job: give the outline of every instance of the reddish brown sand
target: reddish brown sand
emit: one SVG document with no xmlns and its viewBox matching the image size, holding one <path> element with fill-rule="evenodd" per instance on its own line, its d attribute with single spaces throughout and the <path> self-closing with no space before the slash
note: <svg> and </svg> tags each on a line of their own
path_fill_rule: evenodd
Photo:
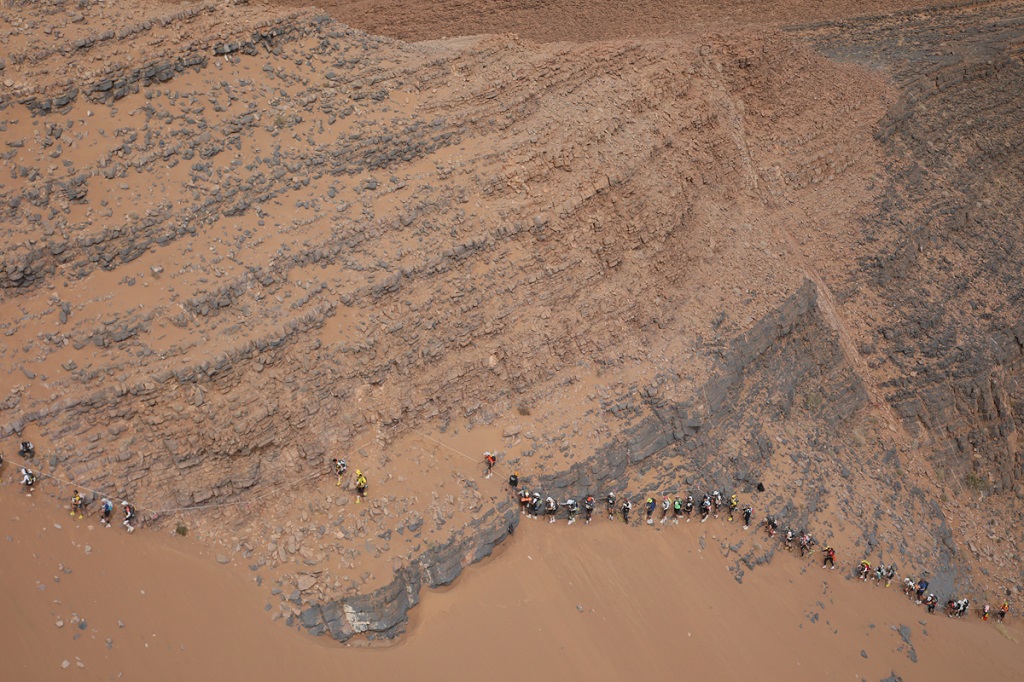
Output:
<svg viewBox="0 0 1024 682">
<path fill-rule="evenodd" d="M 23 497 L 10 482 L 0 490 L 0 542 L 4 542 L 4 560 L 0 568 L 0 651 L 8 679 L 167 679 L 327 679 L 354 673 L 374 679 L 522 679 L 523 671 L 543 677 L 582 676 L 600 680 L 651 675 L 746 675 L 762 669 L 762 679 L 882 679 L 894 671 L 905 679 L 1014 679 L 1024 661 L 1020 625 L 930 616 L 892 589 L 873 588 L 789 556 L 779 557 L 771 566 L 747 573 L 742 585 L 733 579 L 713 534 L 739 531 L 738 526 L 686 524 L 661 530 L 627 528 L 599 517 L 588 528 L 529 522 L 490 560 L 469 569 L 452 589 L 429 593 L 413 614 L 409 635 L 393 647 L 379 649 L 344 646 L 284 628 L 262 610 L 253 574 L 234 566 L 220 566 L 193 541 L 139 531 L 135 535 L 58 515 L 47 497 Z M 917 663 L 895 629 L 907 624 Z"/>
</svg>

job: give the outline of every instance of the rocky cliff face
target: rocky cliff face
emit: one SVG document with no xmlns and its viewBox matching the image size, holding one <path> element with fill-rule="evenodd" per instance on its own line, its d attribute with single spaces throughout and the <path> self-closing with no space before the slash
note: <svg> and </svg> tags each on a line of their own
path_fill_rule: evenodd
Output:
<svg viewBox="0 0 1024 682">
<path fill-rule="evenodd" d="M 1020 409 L 1019 193 L 1003 172 L 1016 173 L 1016 5 L 976 12 L 925 12 L 914 24 L 924 45 L 937 24 L 958 41 L 958 60 L 935 67 L 928 52 L 901 48 L 892 19 L 715 36 L 538 46 L 504 35 L 410 44 L 364 34 L 315 13 L 205 4 L 174 9 L 56 2 L 14 7 L 4 43 L 0 113 L 5 179 L 0 185 L 3 394 L 0 428 L 8 452 L 20 436 L 36 441 L 48 473 L 65 482 L 137 500 L 154 522 L 186 522 L 204 538 L 277 577 L 284 616 L 317 633 L 394 635 L 422 587 L 448 584 L 466 564 L 488 554 L 518 521 L 499 485 L 480 486 L 476 451 L 446 452 L 435 438 L 475 429 L 548 495 L 723 488 L 855 552 L 883 556 L 980 590 L 1017 587 L 1015 537 L 976 496 L 991 493 L 1015 510 L 1022 471 L 1015 433 Z M 371 497 L 363 507 L 326 479 L 327 461 L 340 453 L 372 476 Z M 752 546 L 739 551 L 738 573 L 771 555 Z"/>
</svg>

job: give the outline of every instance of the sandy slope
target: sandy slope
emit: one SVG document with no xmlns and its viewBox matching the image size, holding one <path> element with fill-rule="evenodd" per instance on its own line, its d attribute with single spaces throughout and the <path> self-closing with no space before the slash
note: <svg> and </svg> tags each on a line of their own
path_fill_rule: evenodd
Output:
<svg viewBox="0 0 1024 682">
<path fill-rule="evenodd" d="M 599 518 L 589 527 L 526 523 L 497 557 L 469 570 L 450 590 L 430 593 L 414 612 L 410 636 L 388 649 L 362 649 L 286 630 L 261 610 L 253 574 L 240 567 L 222 566 L 191 540 L 143 533 L 132 535 L 55 515 L 52 506 L 5 486 L 0 493 L 0 538 L 5 544 L 0 576 L 0 639 L 5 670 L 26 679 L 112 679 L 119 672 L 127 679 L 327 679 L 354 673 L 379 679 L 523 679 L 523 675 L 609 679 L 647 675 L 739 675 L 762 669 L 766 679 L 881 679 L 894 671 L 906 680 L 963 678 L 1008 680 L 1024 662 L 1019 625 L 1009 621 L 1001 636 L 995 624 L 928 616 L 893 589 L 871 588 L 787 555 L 735 582 L 714 536 L 728 528 L 716 523 L 633 529 Z M 894 629 L 902 625 L 910 627 L 910 647 Z M 80 630 L 74 614 L 87 624 Z M 918 661 L 909 660 L 911 645 Z"/>
</svg>

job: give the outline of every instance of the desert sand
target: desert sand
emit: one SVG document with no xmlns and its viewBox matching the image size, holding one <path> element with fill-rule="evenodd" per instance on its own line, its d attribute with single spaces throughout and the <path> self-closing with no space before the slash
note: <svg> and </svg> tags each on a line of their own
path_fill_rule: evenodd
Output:
<svg viewBox="0 0 1024 682">
<path fill-rule="evenodd" d="M 1 573 L 5 670 L 23 679 L 154 679 L 278 678 L 329 679 L 351 675 L 390 679 L 522 679 L 523 675 L 578 676 L 605 679 L 652 675 L 680 677 L 759 674 L 768 679 L 884 679 L 894 672 L 905 680 L 978 678 L 1012 680 L 1024 662 L 1019 622 L 1012 618 L 1002 625 L 928 615 L 896 590 L 870 586 L 818 567 L 817 557 L 806 562 L 788 554 L 747 574 L 741 585 L 734 578 L 721 548 L 748 534 L 722 521 L 636 529 L 599 516 L 587 527 L 528 522 L 489 559 L 467 570 L 451 588 L 428 593 L 413 612 L 410 633 L 393 646 L 369 648 L 338 643 L 281 627 L 263 608 L 254 582 L 261 573 L 216 563 L 208 549 L 190 539 L 150 533 L 132 534 L 55 514 L 46 497 L 24 498 L 11 484 L 4 486 L 0 538 L 5 544 Z"/>
</svg>

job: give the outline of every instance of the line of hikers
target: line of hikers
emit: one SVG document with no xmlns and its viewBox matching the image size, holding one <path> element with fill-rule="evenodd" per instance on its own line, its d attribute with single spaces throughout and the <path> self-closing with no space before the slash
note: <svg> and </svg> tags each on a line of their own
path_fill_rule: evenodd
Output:
<svg viewBox="0 0 1024 682">
<path fill-rule="evenodd" d="M 925 606 L 928 613 L 934 613 L 939 602 L 938 597 L 932 592 L 928 592 L 929 584 L 928 580 L 923 577 L 915 581 L 912 577 L 904 577 L 902 585 L 903 592 L 909 599 L 914 599 L 916 604 Z M 872 571 L 870 562 L 864 559 L 860 565 L 858 576 L 865 581 L 873 579 L 876 585 L 880 582 L 878 576 L 880 569 L 886 578 L 887 588 L 895 577 L 895 566 L 891 565 L 887 567 L 880 565 Z M 951 594 L 946 601 L 945 610 L 948 617 L 956 617 L 961 618 L 969 612 L 970 600 L 966 597 L 958 599 Z M 1010 609 L 1008 602 L 1004 600 L 996 613 L 996 617 L 999 622 L 1003 622 Z M 978 612 L 982 620 L 988 621 L 991 613 L 991 605 L 986 603 Z"/>
<path fill-rule="evenodd" d="M 692 495 L 671 497 L 662 495 L 659 523 L 664 525 L 670 518 L 675 525 L 682 519 L 690 522 L 696 510 L 702 523 L 726 510 L 730 523 L 740 513 L 743 519 L 743 529 L 749 529 L 753 508 L 750 504 L 740 505 L 737 495 L 733 493 L 726 502 L 719 490 L 702 494 L 699 504 Z M 590 523 L 597 505 L 594 495 L 587 495 L 581 504 L 573 497 L 560 503 L 550 496 L 543 499 L 540 493 L 520 486 L 519 473 L 513 471 L 508 480 L 509 488 L 520 504 L 521 512 L 529 518 L 546 517 L 550 523 L 555 523 L 560 509 L 565 507 L 569 525 L 574 524 L 582 507 L 585 525 Z M 896 566 L 880 564 L 872 568 L 871 562 L 866 559 L 860 562 L 856 576 L 864 581 L 873 580 L 876 586 L 882 583 L 888 588 L 897 577 Z M 934 593 L 927 593 L 929 582 L 923 578 L 917 581 L 907 576 L 903 581 L 903 593 L 926 607 L 929 613 L 934 613 L 939 600 Z M 816 542 L 808 532 L 786 529 L 782 536 L 782 547 L 791 552 L 795 544 L 802 557 L 810 553 Z M 613 490 L 604 498 L 608 519 L 613 521 L 618 515 L 627 525 L 633 506 L 629 496 L 624 496 L 621 501 Z M 950 596 L 945 604 L 948 617 L 963 617 L 969 610 L 969 599 Z M 88 502 L 75 488 L 70 499 L 70 516 L 83 520 Z M 20 469 L 22 487 L 31 495 L 41 477 L 23 465 Z M 129 533 L 134 531 L 137 515 L 134 506 L 122 500 L 123 525 Z M 355 473 L 356 503 L 365 500 L 368 483 L 366 476 L 358 468 Z M 102 524 L 110 528 L 114 504 L 105 497 L 100 500 L 99 517 Z M 648 496 L 644 504 L 645 523 L 652 526 L 659 506 L 653 497 Z M 821 568 L 835 569 L 836 551 L 829 544 L 822 548 L 823 558 Z M 779 523 L 772 514 L 762 520 L 762 528 L 771 540 L 778 533 Z M 340 488 L 348 469 L 346 460 L 333 458 L 332 467 Z M 484 461 L 486 478 L 490 478 L 497 460 L 494 454 L 486 452 Z M 18 453 L 25 459 L 31 459 L 36 451 L 31 442 L 23 441 Z M 1009 611 L 1009 604 L 1005 600 L 996 612 L 996 617 L 1001 623 Z M 980 611 L 982 619 L 988 621 L 992 605 L 985 604 Z M 4 461 L 0 455 L 0 467 Z"/>
<path fill-rule="evenodd" d="M 718 518 L 721 511 L 728 511 L 728 520 L 732 522 L 738 512 L 743 515 L 743 529 L 749 529 L 753 507 L 747 503 L 741 506 L 735 493 L 726 502 L 718 490 L 702 495 L 699 503 L 691 496 L 662 497 L 658 522 L 664 525 L 670 518 L 675 525 L 683 518 L 689 523 L 697 510 L 703 523 L 711 516 Z M 571 497 L 561 502 L 550 496 L 545 497 L 539 492 L 521 486 L 518 472 L 513 472 L 508 479 L 509 489 L 520 504 L 520 513 L 530 518 L 547 518 L 549 523 L 556 523 L 560 509 L 565 508 L 569 526 L 574 524 L 582 507 L 585 525 L 591 522 L 597 503 L 593 495 L 586 495 L 581 505 L 577 499 Z M 895 564 L 873 566 L 865 559 L 858 568 L 858 577 L 864 581 L 871 580 L 888 588 L 897 577 Z M 783 531 L 781 542 L 784 549 L 791 552 L 796 547 L 802 557 L 809 555 L 817 543 L 808 531 L 788 528 Z M 625 523 L 629 523 L 633 505 L 629 497 L 625 496 L 620 500 L 615 492 L 609 492 L 604 500 L 608 520 L 619 518 Z M 932 614 L 938 601 L 934 594 L 925 595 L 929 583 L 923 579 L 915 583 L 911 578 L 905 578 L 905 593 L 916 596 L 918 605 L 924 603 Z M 947 615 L 962 617 L 967 611 L 970 600 L 950 598 L 947 604 Z M 822 568 L 836 569 L 836 550 L 827 543 L 822 549 Z M 773 515 L 767 515 L 760 524 L 769 539 L 775 538 L 779 530 L 779 523 Z M 653 497 L 647 496 L 644 506 L 645 523 L 652 526 L 659 507 Z M 1001 623 L 1009 611 L 1009 603 L 1003 602 L 995 616 Z M 489 476 L 494 464 L 493 457 L 487 452 L 486 469 Z M 982 620 L 988 620 L 991 608 L 987 603 L 981 611 Z"/>
<path fill-rule="evenodd" d="M 749 504 L 741 507 L 736 495 L 732 495 L 726 503 L 719 491 L 703 496 L 698 505 L 690 495 L 684 500 L 680 495 L 673 498 L 663 496 L 660 506 L 659 524 L 666 524 L 670 519 L 674 525 L 685 519 L 688 523 L 697 511 L 703 524 L 712 515 L 717 519 L 723 510 L 727 510 L 729 522 L 741 513 L 745 528 L 749 528 L 753 508 Z M 555 523 L 560 509 L 565 507 L 569 525 L 574 524 L 582 507 L 585 525 L 589 524 L 597 505 L 594 495 L 586 495 L 582 504 L 575 498 L 558 501 L 551 497 L 543 498 L 540 492 L 519 486 L 518 472 L 509 477 L 509 486 L 514 496 L 519 502 L 522 514 L 532 518 L 546 517 L 550 523 Z M 609 521 L 619 516 L 628 525 L 633 507 L 631 500 L 627 495 L 620 500 L 615 492 L 609 492 L 604 501 Z M 647 497 L 644 506 L 646 525 L 654 525 L 659 506 L 653 497 Z"/>
<path fill-rule="evenodd" d="M 368 482 L 366 477 L 359 468 L 355 472 L 356 503 L 360 503 L 365 500 L 368 487 Z M 337 486 L 342 486 L 344 478 L 348 468 L 346 461 L 342 459 L 334 458 L 332 461 L 333 470 L 337 478 Z"/>
<path fill-rule="evenodd" d="M 20 483 L 24 491 L 29 495 L 35 490 L 35 486 L 39 484 L 41 476 L 26 466 L 19 467 Z M 74 518 L 83 519 L 89 502 L 78 490 L 74 488 L 70 500 L 70 516 Z M 129 533 L 134 532 L 137 515 L 135 507 L 126 501 L 121 501 L 121 508 L 123 516 L 122 524 Z M 105 527 L 111 527 L 111 519 L 115 504 L 105 497 L 100 500 L 99 513 L 99 520 Z M 28 460 L 32 459 L 35 453 L 35 449 L 32 443 L 24 440 L 20 445 L 19 454 L 22 458 Z M 3 462 L 2 456 L 0 457 L 0 466 Z"/>
</svg>

